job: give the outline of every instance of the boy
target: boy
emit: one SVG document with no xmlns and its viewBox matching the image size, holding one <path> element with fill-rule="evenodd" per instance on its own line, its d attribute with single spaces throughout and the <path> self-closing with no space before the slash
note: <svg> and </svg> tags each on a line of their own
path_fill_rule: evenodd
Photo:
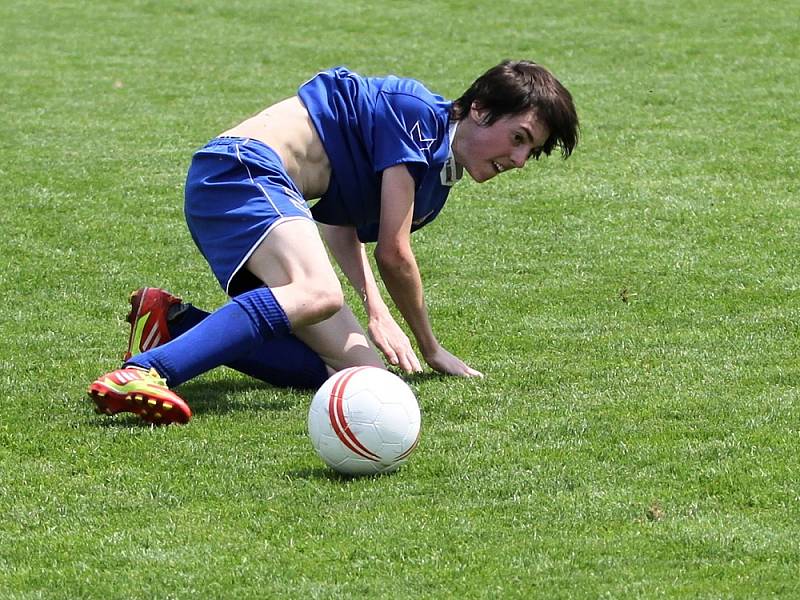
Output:
<svg viewBox="0 0 800 600">
<path fill-rule="evenodd" d="M 450 103 L 413 80 L 394 77 L 366 78 L 341 67 L 319 73 L 300 87 L 297 96 L 281 101 L 220 135 L 195 154 L 187 177 L 185 213 L 191 235 L 231 300 L 211 315 L 186 305 L 162 290 L 144 288 L 132 296 L 131 333 L 126 364 L 91 383 L 88 391 L 99 411 L 111 414 L 127 410 L 152 423 L 188 422 L 192 410 L 171 388 L 223 363 L 272 383 L 316 387 L 331 373 L 355 365 L 385 366 L 369 339 L 390 363 L 408 373 L 422 368 L 407 336 L 394 320 L 380 295 L 362 243 L 376 242 L 375 259 L 388 292 L 413 335 L 425 362 L 437 372 L 469 377 L 482 375 L 442 347 L 434 334 L 426 310 L 420 274 L 410 244 L 410 233 L 435 219 L 463 170 L 479 183 L 559 148 L 566 159 L 578 141 L 578 119 L 570 93 L 544 67 L 528 61 L 505 61 L 480 76 L 460 98 Z M 341 286 L 326 252 L 325 244 L 364 302 L 369 323 L 366 335 L 344 302 Z M 310 209 L 305 202 L 320 199 Z"/>
</svg>

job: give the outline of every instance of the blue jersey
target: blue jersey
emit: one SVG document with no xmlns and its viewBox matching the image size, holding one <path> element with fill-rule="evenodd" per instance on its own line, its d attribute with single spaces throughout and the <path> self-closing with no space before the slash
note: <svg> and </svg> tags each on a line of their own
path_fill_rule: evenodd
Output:
<svg viewBox="0 0 800 600">
<path fill-rule="evenodd" d="M 381 175 L 384 170 L 398 164 L 406 164 L 416 183 L 412 231 L 428 223 L 440 213 L 453 181 L 446 182 L 442 173 L 450 155 L 449 118 L 451 103 L 432 93 L 417 81 L 390 76 L 383 78 L 365 78 L 341 66 L 320 73 L 300 87 L 298 94 L 307 109 L 325 148 L 332 170 L 329 188 L 311 209 L 315 220 L 327 224 L 357 226 L 360 241 L 376 241 L 380 214 Z"/>
</svg>

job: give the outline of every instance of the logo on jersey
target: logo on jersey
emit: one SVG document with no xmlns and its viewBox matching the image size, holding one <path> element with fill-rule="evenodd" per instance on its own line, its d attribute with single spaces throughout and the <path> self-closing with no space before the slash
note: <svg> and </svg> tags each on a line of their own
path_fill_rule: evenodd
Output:
<svg viewBox="0 0 800 600">
<path fill-rule="evenodd" d="M 435 209 L 433 209 L 421 217 L 412 221 L 412 225 L 417 226 L 421 225 L 422 224 L 433 214 Z"/>
<path fill-rule="evenodd" d="M 417 121 L 409 132 L 413 140 L 421 150 L 425 151 L 429 151 L 432 145 L 436 138 L 424 138 L 421 129 L 420 121 Z"/>
<path fill-rule="evenodd" d="M 305 213 L 305 214 L 310 215 L 311 213 L 305 200 L 302 196 L 293 190 L 289 188 L 284 186 L 283 189 L 287 197 L 294 205 Z"/>
</svg>

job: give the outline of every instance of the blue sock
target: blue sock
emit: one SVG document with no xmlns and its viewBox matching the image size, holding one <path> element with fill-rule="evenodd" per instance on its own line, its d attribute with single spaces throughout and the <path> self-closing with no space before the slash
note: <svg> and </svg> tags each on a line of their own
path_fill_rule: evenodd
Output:
<svg viewBox="0 0 800 600">
<path fill-rule="evenodd" d="M 263 340 L 287 336 L 290 332 L 290 322 L 269 288 L 260 287 L 237 296 L 184 334 L 159 347 L 134 357 L 127 363 L 146 368 L 153 368 L 166 379 L 169 386 L 176 386 L 220 365 L 249 356 Z"/>
<path fill-rule="evenodd" d="M 233 369 L 277 387 L 290 387 L 302 389 L 318 389 L 328 377 L 327 368 L 321 357 L 302 341 L 292 334 L 281 338 L 262 339 L 249 355 L 235 360 L 226 360 L 225 366 Z M 206 319 L 211 314 L 190 304 L 183 304 L 173 317 L 168 320 L 170 335 L 173 339 L 178 337 Z"/>
</svg>

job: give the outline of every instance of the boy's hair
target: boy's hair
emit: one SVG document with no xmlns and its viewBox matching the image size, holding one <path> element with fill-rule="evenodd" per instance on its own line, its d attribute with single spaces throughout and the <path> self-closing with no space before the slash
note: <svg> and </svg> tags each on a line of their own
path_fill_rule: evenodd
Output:
<svg viewBox="0 0 800 600">
<path fill-rule="evenodd" d="M 533 62 L 505 60 L 479 77 L 461 97 L 454 101 L 451 111 L 453 119 L 460 120 L 466 118 L 473 104 L 479 109 L 488 111 L 481 125 L 489 126 L 502 117 L 516 115 L 533 109 L 550 131 L 550 135 L 540 151 L 533 155 L 538 159 L 541 153 L 548 155 L 558 145 L 564 158 L 568 158 L 578 143 L 579 121 L 571 94 L 547 69 Z"/>
</svg>

